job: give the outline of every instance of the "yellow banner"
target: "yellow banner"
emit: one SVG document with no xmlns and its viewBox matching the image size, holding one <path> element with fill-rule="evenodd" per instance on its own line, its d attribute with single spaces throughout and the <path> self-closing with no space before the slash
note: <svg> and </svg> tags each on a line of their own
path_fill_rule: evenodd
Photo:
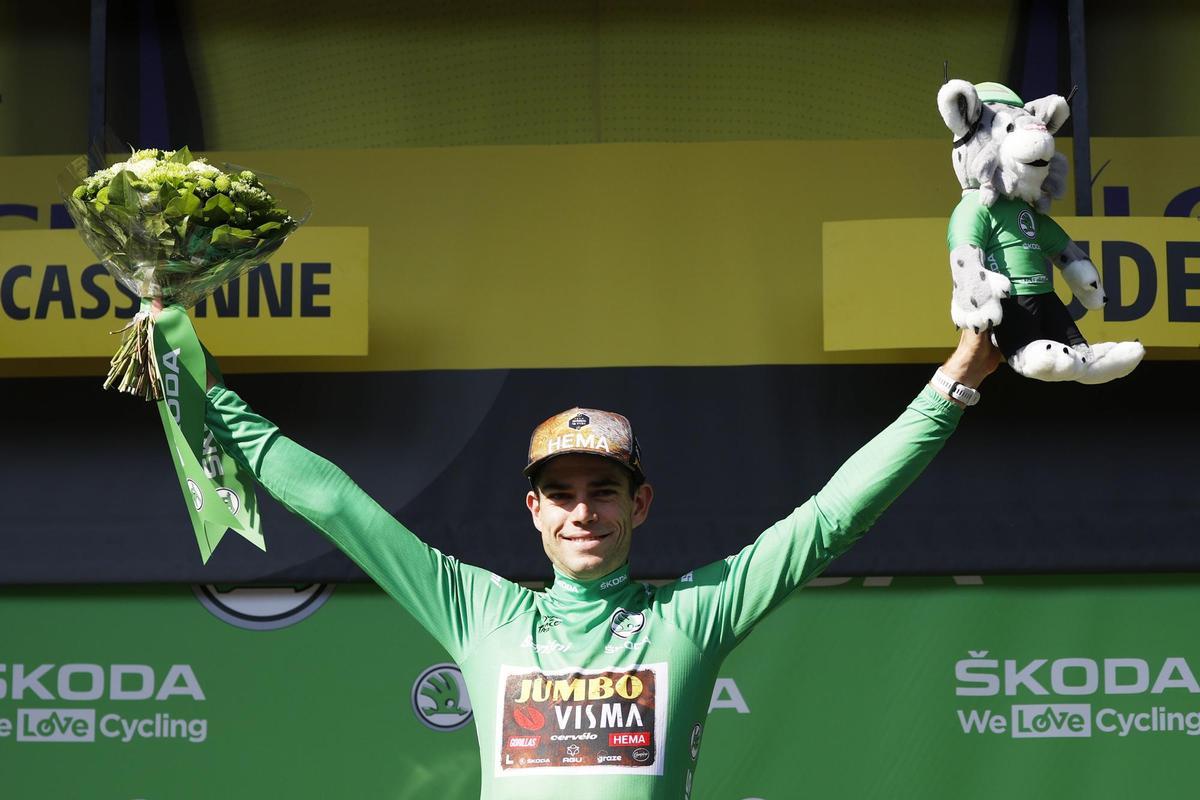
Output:
<svg viewBox="0 0 1200 800">
<path fill-rule="evenodd" d="M 393 370 L 935 362 L 955 343 L 943 273 L 945 223 L 959 199 L 947 139 L 614 144 L 547 146 L 270 150 L 206 154 L 214 161 L 245 164 L 303 187 L 314 200 L 313 219 L 298 238 L 327 226 L 366 226 L 371 244 L 370 352 L 366 356 L 310 358 L 332 344 L 264 324 L 252 336 L 278 337 L 295 354 L 243 360 L 230 355 L 255 349 L 246 336 L 230 334 L 228 350 L 212 344 L 226 371 Z M 1129 236 L 1151 249 L 1157 270 L 1166 270 L 1167 252 L 1140 233 L 1115 233 L 1132 217 L 1195 216 L 1200 196 L 1200 140 L 1093 139 L 1091 156 L 1101 173 L 1094 186 L 1095 222 L 1070 222 L 1067 231 L 1094 244 Z M 54 178 L 68 157 L 0 158 L 0 232 L 53 229 L 62 222 Z M 930 219 L 930 232 L 880 239 L 850 276 L 823 264 L 825 222 L 902 218 Z M 853 279 L 868 265 L 913 258 L 908 243 L 930 250 L 920 269 L 879 283 L 851 286 L 880 316 L 864 323 L 827 318 L 826 277 Z M 0 358 L 0 376 L 96 373 L 104 365 L 92 359 Z M 871 350 L 826 335 L 849 324 L 889 331 Z M 83 253 L 72 262 L 49 251 L 15 260 L 0 238 L 0 265 L 27 263 L 39 270 L 57 262 L 86 266 Z M 1196 358 L 1193 346 L 1151 349 L 1150 358 Z M 207 341 L 227 321 L 210 317 L 197 322 Z M 1152 320 L 1167 301 L 1167 275 L 1161 275 Z M 339 261 L 336 252 L 313 257 L 299 252 L 288 260 Z M 1072 207 L 1070 189 L 1053 211 L 1064 219 Z M 18 350 L 7 327 L 0 332 L 5 354 Z M 930 311 L 916 314 L 901 305 L 930 302 Z M 921 336 L 910 336 L 910 325 L 930 326 Z M 1070 140 L 1062 140 L 1059 151 L 1071 154 Z"/>
<path fill-rule="evenodd" d="M 212 352 L 235 356 L 366 355 L 368 340 L 368 229 L 360 227 L 301 228 L 267 263 L 223 287 L 191 311 L 198 332 Z M 119 341 L 108 333 L 123 327 L 139 308 L 139 300 L 115 282 L 74 230 L 0 230 L 0 358 L 44 358 L 112 355 Z"/>
<path fill-rule="evenodd" d="M 949 306 L 951 292 L 945 218 L 831 221 L 823 224 L 824 346 L 828 351 L 943 347 L 952 324 Z M 1088 250 L 1102 277 L 1109 303 L 1101 310 L 1087 311 L 1079 321 L 1080 330 L 1092 342 L 1138 340 L 1149 346 L 1192 347 L 1200 346 L 1200 224 L 1193 218 L 1131 217 L 1055 217 L 1057 221 L 1080 246 Z M 1068 304 L 1073 296 L 1058 275 L 1054 275 L 1056 293 Z"/>
</svg>

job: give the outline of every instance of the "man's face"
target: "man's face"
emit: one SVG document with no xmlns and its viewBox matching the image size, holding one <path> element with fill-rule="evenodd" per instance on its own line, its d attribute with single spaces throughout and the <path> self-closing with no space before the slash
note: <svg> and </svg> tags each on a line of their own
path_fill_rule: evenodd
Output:
<svg viewBox="0 0 1200 800">
<path fill-rule="evenodd" d="M 630 495 L 631 476 L 628 471 L 610 459 L 586 454 L 566 454 L 552 459 L 542 469 L 537 481 L 537 488 L 527 494 L 527 503 L 534 525 L 540 532 L 546 554 L 559 571 L 575 579 L 590 580 L 604 576 L 621 566 L 628 558 L 633 530 L 645 520 L 653 497 L 652 487 L 644 483 Z"/>
</svg>

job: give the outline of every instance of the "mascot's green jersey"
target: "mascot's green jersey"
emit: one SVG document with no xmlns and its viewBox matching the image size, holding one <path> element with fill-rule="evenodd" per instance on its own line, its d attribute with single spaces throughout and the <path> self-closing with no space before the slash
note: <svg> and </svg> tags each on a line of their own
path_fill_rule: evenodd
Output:
<svg viewBox="0 0 1200 800">
<path fill-rule="evenodd" d="M 893 424 L 852 457 L 820 492 L 738 554 L 697 569 L 669 585 L 656 587 L 631 580 L 626 566 L 598 580 L 576 581 L 559 574 L 547 592 L 528 589 L 427 547 L 332 464 L 294 443 L 227 389 L 215 386 L 209 393 L 207 424 L 225 451 L 248 468 L 277 500 L 315 525 L 420 622 L 454 658 L 464 672 L 480 746 L 483 798 L 598 800 L 675 800 L 690 797 L 705 719 L 717 673 L 724 658 L 770 610 L 852 544 L 923 469 L 953 430 L 963 410 L 927 387 Z M 821 675 L 810 675 L 803 684 L 821 692 Z"/>
<path fill-rule="evenodd" d="M 1039 213 L 1023 200 L 999 197 L 990 208 L 979 203 L 979 190 L 968 190 L 951 216 L 948 229 L 948 246 L 951 251 L 960 245 L 973 244 L 983 249 L 989 269 L 1003 274 L 1011 280 L 1013 295 L 1033 295 L 1053 292 L 1053 286 L 1047 271 L 1047 259 L 1054 260 L 1068 245 L 1071 239 L 1052 218 Z"/>
</svg>

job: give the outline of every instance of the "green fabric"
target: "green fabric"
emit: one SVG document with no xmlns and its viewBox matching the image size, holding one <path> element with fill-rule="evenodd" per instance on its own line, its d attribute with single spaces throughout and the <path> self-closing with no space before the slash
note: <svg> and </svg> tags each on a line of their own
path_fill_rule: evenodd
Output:
<svg viewBox="0 0 1200 800">
<path fill-rule="evenodd" d="M 658 587 L 630 580 L 627 565 L 598 580 L 581 582 L 559 575 L 547 592 L 532 591 L 426 546 L 331 463 L 296 444 L 227 389 L 215 386 L 209 393 L 208 425 L 223 448 L 250 469 L 275 498 L 318 528 L 430 631 L 462 668 L 475 715 L 483 778 L 482 798 L 570 797 L 574 800 L 688 798 L 713 686 L 722 660 L 778 603 L 852 545 L 934 457 L 955 427 L 962 410 L 927 387 L 893 424 L 851 457 L 820 492 L 735 555 L 697 569 L 669 585 Z M 447 685 L 445 707 L 457 706 Z"/>
<path fill-rule="evenodd" d="M 951 216 L 948 228 L 947 243 L 950 250 L 965 244 L 974 244 L 984 250 L 988 269 L 1004 274 L 1012 281 L 1014 295 L 1032 295 L 1050 293 L 1053 287 L 1048 271 L 1048 260 L 1053 260 L 1070 244 L 1070 238 L 1051 217 L 1038 213 L 1027 202 L 999 197 L 990 209 L 980 203 L 978 190 L 966 191 Z"/>
<path fill-rule="evenodd" d="M 975 85 L 980 101 L 986 103 L 998 103 L 1020 108 L 1024 108 L 1024 103 L 1014 91 L 1000 83 L 990 82 L 983 82 Z"/>
<path fill-rule="evenodd" d="M 151 325 L 152 349 L 158 368 L 163 398 L 156 403 L 171 452 L 174 466 L 203 562 L 207 562 L 227 530 L 233 530 L 261 549 L 266 550 L 250 473 L 220 449 L 205 424 L 206 352 L 198 340 L 185 309 L 173 304 L 163 309 Z M 143 311 L 149 306 L 149 300 L 143 300 Z"/>
</svg>

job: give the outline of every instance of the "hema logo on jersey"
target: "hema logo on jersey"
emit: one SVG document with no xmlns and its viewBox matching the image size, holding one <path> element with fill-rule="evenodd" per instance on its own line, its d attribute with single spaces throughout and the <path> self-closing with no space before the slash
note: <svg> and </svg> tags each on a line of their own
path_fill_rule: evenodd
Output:
<svg viewBox="0 0 1200 800">
<path fill-rule="evenodd" d="M 1091 708 L 1090 704 L 1027 704 L 1012 706 L 1012 738 L 1085 738 L 1092 736 Z"/>
</svg>

